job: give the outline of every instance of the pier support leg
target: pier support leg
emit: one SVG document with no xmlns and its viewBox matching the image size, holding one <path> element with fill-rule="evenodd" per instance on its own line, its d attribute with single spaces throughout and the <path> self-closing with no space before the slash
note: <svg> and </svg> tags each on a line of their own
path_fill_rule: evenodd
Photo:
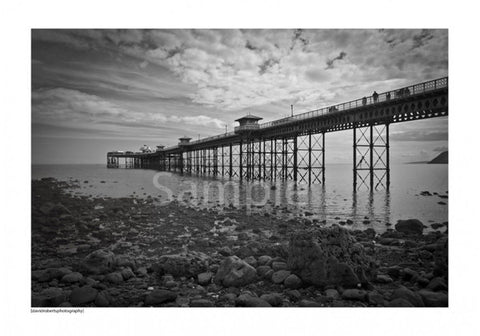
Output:
<svg viewBox="0 0 480 336">
<path fill-rule="evenodd" d="M 353 136 L 354 140 L 353 145 L 353 158 L 354 162 L 353 177 L 353 185 L 355 191 L 365 186 L 371 191 L 382 188 L 389 189 L 390 183 L 389 127 L 389 124 L 381 125 L 372 125 L 361 128 L 353 127 Z"/>
</svg>

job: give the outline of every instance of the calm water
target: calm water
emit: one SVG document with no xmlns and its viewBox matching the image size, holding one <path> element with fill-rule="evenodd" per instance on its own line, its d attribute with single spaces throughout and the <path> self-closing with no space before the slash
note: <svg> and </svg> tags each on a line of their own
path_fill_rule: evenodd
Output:
<svg viewBox="0 0 480 336">
<path fill-rule="evenodd" d="M 108 169 L 103 165 L 32 165 L 32 179 L 51 177 L 66 181 L 79 180 L 80 189 L 73 189 L 73 193 L 81 195 L 117 197 L 136 196 L 140 198 L 149 196 L 158 197 L 161 202 L 173 199 L 178 199 L 200 208 L 211 207 L 221 207 L 220 204 L 247 206 L 249 211 L 262 213 L 277 208 L 277 215 L 288 217 L 302 215 L 307 211 L 314 214 L 310 217 L 333 223 L 352 218 L 354 222 L 353 228 L 373 227 L 380 232 L 386 229 L 385 223 L 395 223 L 399 219 L 418 218 L 425 224 L 448 221 L 448 199 L 437 196 L 421 196 L 419 192 L 426 191 L 448 196 L 448 165 L 408 164 L 392 165 L 390 193 L 383 190 L 376 191 L 372 194 L 367 190 L 361 190 L 354 193 L 352 183 L 352 166 L 347 164 L 326 165 L 326 184 L 313 186 L 276 182 L 276 188 L 271 188 L 271 183 L 241 183 L 235 180 L 206 178 L 191 176 L 184 176 L 174 173 L 135 169 Z M 363 223 L 366 219 L 371 223 Z"/>
</svg>

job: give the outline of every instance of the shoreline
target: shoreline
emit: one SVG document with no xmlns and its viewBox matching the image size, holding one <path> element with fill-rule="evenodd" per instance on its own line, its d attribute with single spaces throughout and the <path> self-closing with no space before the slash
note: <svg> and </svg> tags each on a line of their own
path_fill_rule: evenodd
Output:
<svg viewBox="0 0 480 336">
<path fill-rule="evenodd" d="M 288 220 L 264 214 L 247 214 L 241 209 L 225 207 L 221 210 L 188 208 L 176 201 L 158 207 L 152 198 L 94 198 L 73 195 L 67 192 L 74 185 L 49 178 L 32 181 L 32 307 L 189 307 L 280 306 L 287 307 L 444 306 L 448 305 L 448 222 L 437 225 L 447 227 L 445 232 L 434 231 L 423 234 L 423 227 L 415 232 L 398 232 L 394 227 L 379 235 L 371 228 L 363 230 L 349 230 L 337 225 L 327 227 L 324 223 L 303 217 Z M 333 283 L 330 278 L 316 273 L 318 265 L 309 264 L 303 256 L 312 253 L 319 260 L 337 260 L 329 269 L 336 273 L 340 267 L 349 271 L 349 282 L 344 275 Z M 310 241 L 310 236 L 322 241 L 334 239 L 333 249 L 323 248 L 322 244 Z"/>
</svg>

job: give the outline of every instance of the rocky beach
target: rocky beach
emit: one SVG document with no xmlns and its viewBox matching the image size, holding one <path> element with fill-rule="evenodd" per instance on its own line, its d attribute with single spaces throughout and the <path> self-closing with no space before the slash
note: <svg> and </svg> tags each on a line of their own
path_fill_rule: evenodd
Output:
<svg viewBox="0 0 480 336">
<path fill-rule="evenodd" d="M 292 219 L 283 219 L 274 213 L 248 214 L 245 209 L 230 206 L 212 209 L 200 209 L 187 206 L 176 201 L 161 206 L 152 196 L 116 198 L 80 196 L 72 193 L 76 183 L 58 181 L 50 177 L 32 181 L 32 220 L 31 275 L 32 307 L 443 307 L 448 306 L 448 222 L 425 224 L 408 216 L 394 224 L 385 223 L 386 231 L 380 234 L 372 228 L 353 230 L 351 218 L 340 218 L 334 223 L 310 219 L 308 214 Z"/>
</svg>

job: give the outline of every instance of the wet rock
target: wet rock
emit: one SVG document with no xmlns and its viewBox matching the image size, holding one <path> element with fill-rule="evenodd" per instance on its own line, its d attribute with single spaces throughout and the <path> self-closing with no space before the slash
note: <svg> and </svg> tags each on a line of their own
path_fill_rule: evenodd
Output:
<svg viewBox="0 0 480 336">
<path fill-rule="evenodd" d="M 422 298 L 425 305 L 425 306 L 430 307 L 448 307 L 448 295 L 444 293 L 440 292 L 434 292 L 429 290 L 423 289 L 417 292 Z"/>
<path fill-rule="evenodd" d="M 291 272 L 286 270 L 280 270 L 278 271 L 273 273 L 272 276 L 271 280 L 276 284 L 280 284 L 284 282 L 287 277 L 291 274 Z"/>
<path fill-rule="evenodd" d="M 342 296 L 343 299 L 350 300 L 363 301 L 365 300 L 367 295 L 366 291 L 357 289 L 347 289 L 343 291 Z"/>
<path fill-rule="evenodd" d="M 387 303 L 386 307 L 415 307 L 411 302 L 403 298 L 397 298 Z"/>
<path fill-rule="evenodd" d="M 160 289 L 158 289 L 151 292 L 146 296 L 145 301 L 145 305 L 148 306 L 153 306 L 173 301 L 177 298 L 177 294 L 175 292 L 168 290 Z"/>
<path fill-rule="evenodd" d="M 378 274 L 376 277 L 375 282 L 380 283 L 386 284 L 389 283 L 393 282 L 393 279 L 388 275 L 382 274 Z"/>
<path fill-rule="evenodd" d="M 218 251 L 219 254 L 223 256 L 231 256 L 233 253 L 231 249 L 227 246 L 223 246 L 225 247 L 221 247 Z"/>
<path fill-rule="evenodd" d="M 299 291 L 295 289 L 296 290 L 290 290 L 285 292 L 285 293 L 291 300 L 296 301 L 300 300 L 302 296 L 300 292 Z"/>
<path fill-rule="evenodd" d="M 63 302 L 66 301 L 66 295 L 62 289 L 60 288 L 54 287 L 50 287 L 41 291 L 40 294 L 41 297 L 45 297 L 47 301 L 45 306 L 56 307 Z"/>
<path fill-rule="evenodd" d="M 424 307 L 424 304 L 422 299 L 419 294 L 415 293 L 409 289 L 403 286 L 400 287 L 395 290 L 394 291 L 390 299 L 392 300 L 399 299 L 403 299 L 409 301 L 413 306 L 418 307 Z"/>
<path fill-rule="evenodd" d="M 200 285 L 204 286 L 210 284 L 213 276 L 214 275 L 210 272 L 205 272 L 197 275 L 197 280 Z"/>
<path fill-rule="evenodd" d="M 272 275 L 274 271 L 268 266 L 260 266 L 256 268 L 257 275 L 261 278 L 271 278 Z"/>
<path fill-rule="evenodd" d="M 70 302 L 75 306 L 84 305 L 94 301 L 95 300 L 98 293 L 99 292 L 95 289 L 89 286 L 85 286 L 78 288 L 74 289 L 70 295 Z"/>
<path fill-rule="evenodd" d="M 419 276 L 418 272 L 415 271 L 409 268 L 404 268 L 401 272 L 400 274 L 403 279 L 407 281 L 415 281 Z"/>
<path fill-rule="evenodd" d="M 326 288 L 325 293 L 326 298 L 332 300 L 336 300 L 340 298 L 340 296 L 339 292 L 335 289 L 327 289 Z"/>
<path fill-rule="evenodd" d="M 164 255 L 159 258 L 157 262 L 153 267 L 156 272 L 161 275 L 166 274 L 170 274 L 176 277 L 186 276 L 184 277 L 194 277 L 198 274 L 207 271 L 210 260 L 210 257 L 201 252 L 188 251 L 183 253 L 168 255 Z"/>
<path fill-rule="evenodd" d="M 367 293 L 367 300 L 369 304 L 376 306 L 383 306 L 385 301 L 383 295 L 376 291 L 372 291 Z"/>
<path fill-rule="evenodd" d="M 103 274 L 108 272 L 114 269 L 115 265 L 115 256 L 113 252 L 104 249 L 100 249 L 93 252 L 86 256 L 81 265 L 81 267 L 86 273 L 91 274 Z"/>
<path fill-rule="evenodd" d="M 366 255 L 364 247 L 360 244 L 349 234 L 347 230 L 340 227 L 318 229 L 314 232 L 299 233 L 292 235 L 289 244 L 288 268 L 302 279 L 304 283 L 324 287 L 330 285 L 340 285 L 346 288 L 356 288 L 359 283 L 368 283 L 366 275 L 373 276 L 375 269 L 375 265 L 372 259 Z"/>
<path fill-rule="evenodd" d="M 433 291 L 447 291 L 448 289 L 447 283 L 446 282 L 443 278 L 439 277 L 436 277 L 431 280 L 427 286 L 426 289 Z"/>
<path fill-rule="evenodd" d="M 48 307 L 50 303 L 49 299 L 43 296 L 33 294 L 31 298 L 31 307 Z"/>
<path fill-rule="evenodd" d="M 322 307 L 322 304 L 318 302 L 312 301 L 313 300 L 302 299 L 304 300 L 300 300 L 298 304 L 301 307 Z"/>
<path fill-rule="evenodd" d="M 61 279 L 63 276 L 72 272 L 70 269 L 66 268 L 46 268 L 48 269 L 32 271 L 32 280 L 34 280 L 40 282 L 49 282 L 55 279 Z"/>
<path fill-rule="evenodd" d="M 253 267 L 256 267 L 257 265 L 257 261 L 254 256 L 250 256 L 246 258 L 243 260 Z"/>
<path fill-rule="evenodd" d="M 141 267 L 136 270 L 136 272 L 138 277 L 144 277 L 148 275 L 148 271 L 146 267 Z"/>
<path fill-rule="evenodd" d="M 294 274 L 290 274 L 284 281 L 284 283 L 285 287 L 293 289 L 296 289 L 302 286 L 302 281 L 298 276 Z"/>
<path fill-rule="evenodd" d="M 207 299 L 193 299 L 192 301 L 191 299 L 189 306 L 192 307 L 214 307 L 214 303 L 211 301 Z"/>
<path fill-rule="evenodd" d="M 274 307 L 278 307 L 282 305 L 283 303 L 283 298 L 280 294 L 276 293 L 267 293 L 269 294 L 265 294 L 261 295 L 260 299 L 264 300 Z"/>
<path fill-rule="evenodd" d="M 112 272 L 114 273 L 110 273 L 105 276 L 105 281 L 115 284 L 118 284 L 123 282 L 124 280 L 122 274 L 119 272 Z"/>
<path fill-rule="evenodd" d="M 258 265 L 262 266 L 267 265 L 272 261 L 272 257 L 271 257 L 267 255 L 263 255 L 258 258 Z"/>
<path fill-rule="evenodd" d="M 266 301 L 260 298 L 252 296 L 248 294 L 243 294 L 239 296 L 238 296 L 236 300 L 236 305 L 240 307 L 271 307 L 271 305 Z"/>
<path fill-rule="evenodd" d="M 284 262 L 274 261 L 271 266 L 274 271 L 285 270 L 287 269 L 287 264 Z"/>
<path fill-rule="evenodd" d="M 110 298 L 108 294 L 104 291 L 103 291 L 99 293 L 98 294 L 95 299 L 95 302 L 94 302 L 97 307 L 108 307 L 110 303 Z"/>
<path fill-rule="evenodd" d="M 123 280 L 128 280 L 135 277 L 135 275 L 131 268 L 129 267 L 125 268 L 121 271 L 121 274 L 123 278 Z"/>
<path fill-rule="evenodd" d="M 254 281 L 256 277 L 256 270 L 250 265 L 239 258 L 235 256 L 231 256 L 224 259 L 219 268 L 214 278 L 214 283 L 222 285 L 226 287 L 237 287 L 244 286 Z"/>
<path fill-rule="evenodd" d="M 422 223 L 422 222 L 417 219 L 410 219 L 406 220 L 398 220 L 397 224 L 395 225 L 395 229 L 399 232 L 410 234 L 420 234 L 420 236 L 423 232 L 424 227 Z"/>
<path fill-rule="evenodd" d="M 137 268 L 137 264 L 136 260 L 131 257 L 127 255 L 118 255 L 114 257 L 115 266 L 120 267 L 128 267 L 134 270 Z"/>
<path fill-rule="evenodd" d="M 61 278 L 61 282 L 68 283 L 75 283 L 80 281 L 83 279 L 83 275 L 81 273 L 77 272 L 73 272 L 65 275 Z"/>
</svg>

